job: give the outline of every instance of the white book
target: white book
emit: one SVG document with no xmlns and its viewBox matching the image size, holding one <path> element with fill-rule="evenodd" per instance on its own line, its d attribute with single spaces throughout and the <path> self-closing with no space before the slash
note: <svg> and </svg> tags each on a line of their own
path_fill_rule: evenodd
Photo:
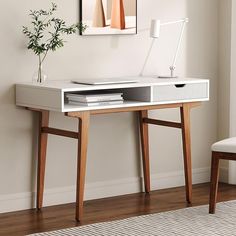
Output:
<svg viewBox="0 0 236 236">
<path fill-rule="evenodd" d="M 123 98 L 120 96 L 113 96 L 115 97 L 103 98 L 90 98 L 88 99 L 84 98 L 68 97 L 67 97 L 69 101 L 80 102 L 85 102 L 83 103 L 92 102 L 100 102 L 113 101 L 117 101 L 121 100 L 122 102 Z"/>
<path fill-rule="evenodd" d="M 122 100 L 120 101 L 113 101 L 99 102 L 83 103 L 79 102 L 71 101 L 68 102 L 69 105 L 84 106 L 96 106 L 111 105 L 116 105 L 123 104 L 124 101 Z"/>
<path fill-rule="evenodd" d="M 83 94 L 85 95 L 79 94 L 67 94 L 66 97 L 67 97 L 69 101 L 87 102 L 97 102 L 108 101 L 112 101 L 123 100 L 122 93 L 113 93 L 109 94 Z"/>
</svg>

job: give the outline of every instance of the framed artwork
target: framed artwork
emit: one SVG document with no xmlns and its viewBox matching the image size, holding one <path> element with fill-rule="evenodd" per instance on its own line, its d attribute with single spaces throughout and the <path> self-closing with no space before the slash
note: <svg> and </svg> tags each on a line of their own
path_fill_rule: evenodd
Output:
<svg viewBox="0 0 236 236">
<path fill-rule="evenodd" d="M 81 35 L 118 35 L 137 34 L 137 0 L 80 0 L 80 21 L 81 21 L 88 26 L 85 32 L 81 33 Z"/>
</svg>

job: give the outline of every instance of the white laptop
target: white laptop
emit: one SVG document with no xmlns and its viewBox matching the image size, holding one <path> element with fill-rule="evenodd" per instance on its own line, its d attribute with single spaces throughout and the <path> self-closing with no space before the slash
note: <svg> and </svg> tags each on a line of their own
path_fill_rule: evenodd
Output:
<svg viewBox="0 0 236 236">
<path fill-rule="evenodd" d="M 113 78 L 97 79 L 76 79 L 71 81 L 74 83 L 80 84 L 93 85 L 99 85 L 116 84 L 132 83 L 136 83 L 139 82 L 137 78 L 136 79 L 131 77 L 126 77 L 122 78 Z"/>
</svg>

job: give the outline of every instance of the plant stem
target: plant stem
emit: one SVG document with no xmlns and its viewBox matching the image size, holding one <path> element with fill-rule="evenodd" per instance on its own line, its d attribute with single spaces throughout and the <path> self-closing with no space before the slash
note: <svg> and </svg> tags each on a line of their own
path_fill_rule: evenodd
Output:
<svg viewBox="0 0 236 236">
<path fill-rule="evenodd" d="M 38 78 L 37 82 L 42 83 L 42 65 L 41 54 L 39 54 L 39 63 L 38 74 Z"/>
<path fill-rule="evenodd" d="M 48 51 L 49 50 L 47 50 L 41 62 L 42 63 L 43 63 L 47 55 Z"/>
</svg>

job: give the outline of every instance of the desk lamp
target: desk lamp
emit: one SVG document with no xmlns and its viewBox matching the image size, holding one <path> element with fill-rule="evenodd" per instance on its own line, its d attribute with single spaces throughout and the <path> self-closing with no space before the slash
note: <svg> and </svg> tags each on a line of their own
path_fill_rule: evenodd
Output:
<svg viewBox="0 0 236 236">
<path fill-rule="evenodd" d="M 142 73 L 147 62 L 148 58 L 150 54 L 155 41 L 160 35 L 160 30 L 162 26 L 170 25 L 175 24 L 182 23 L 182 27 L 178 42 L 177 48 L 174 56 L 172 65 L 170 67 L 170 72 L 171 72 L 170 76 L 158 76 L 158 78 L 176 78 L 178 77 L 174 75 L 174 72 L 176 67 L 176 63 L 180 49 L 180 48 L 182 41 L 186 24 L 189 21 L 188 18 L 187 18 L 179 20 L 163 23 L 160 22 L 160 20 L 152 20 L 151 23 L 150 37 L 154 39 L 153 40 L 146 59 L 145 62 Z"/>
</svg>

